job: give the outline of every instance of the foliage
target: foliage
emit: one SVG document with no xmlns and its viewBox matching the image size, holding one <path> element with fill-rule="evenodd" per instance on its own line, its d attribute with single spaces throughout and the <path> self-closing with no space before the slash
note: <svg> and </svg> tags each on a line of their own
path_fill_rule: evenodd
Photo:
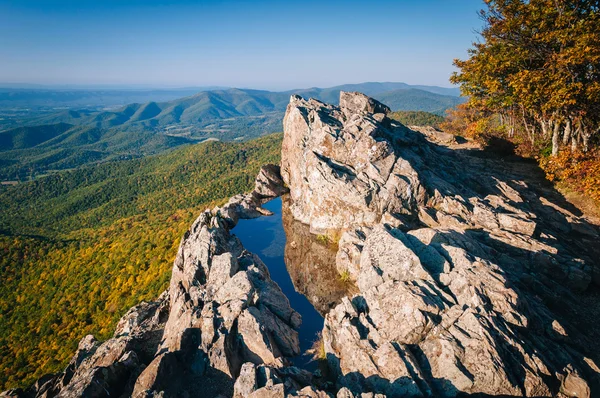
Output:
<svg viewBox="0 0 600 398">
<path fill-rule="evenodd" d="M 322 243 L 320 244 L 326 245 L 330 244 L 331 240 L 330 237 L 324 234 L 318 234 L 316 237 L 317 242 Z"/>
<path fill-rule="evenodd" d="M 350 282 L 350 274 L 348 270 L 344 270 L 340 275 L 340 281 L 344 283 L 346 283 Z"/>
<path fill-rule="evenodd" d="M 487 124 L 483 119 L 487 118 L 476 109 L 466 104 L 461 104 L 455 108 L 451 109 L 446 112 L 446 117 L 442 123 L 440 123 L 440 128 L 444 131 L 455 135 L 473 139 L 478 139 L 480 135 L 485 132 L 485 128 L 481 126 Z"/>
<path fill-rule="evenodd" d="M 459 71 L 452 76 L 451 81 L 460 84 L 462 93 L 469 97 L 469 107 L 486 116 L 498 113 L 504 121 L 503 125 L 509 138 L 519 135 L 528 138 L 533 146 L 538 139 L 552 144 L 552 153 L 557 155 L 560 145 L 587 150 L 594 134 L 598 133 L 600 118 L 600 43 L 600 17 L 598 3 L 593 1 L 573 0 L 486 0 L 487 10 L 481 11 L 481 16 L 486 24 L 481 33 L 483 41 L 472 46 L 467 60 L 454 60 Z"/>
<path fill-rule="evenodd" d="M 556 181 L 566 183 L 570 186 L 592 198 L 600 203 L 600 150 L 596 150 L 585 153 L 580 151 L 571 152 L 567 151 L 561 151 L 557 156 L 541 158 L 540 165 L 551 181 Z"/>
<path fill-rule="evenodd" d="M 201 210 L 215 205 L 238 193 L 251 189 L 256 174 L 263 163 L 278 163 L 282 135 L 277 134 L 250 141 L 237 143 L 214 142 L 190 146 L 161 155 L 111 163 L 59 173 L 30 182 L 0 189 L 0 280 L 0 390 L 29 383 L 44 374 L 61 370 L 69 360 L 81 338 L 90 333 L 101 339 L 109 338 L 118 319 L 132 306 L 142 300 L 151 300 L 167 287 L 172 263 L 181 236 Z"/>
<path fill-rule="evenodd" d="M 270 114 L 259 117 L 241 117 L 222 120 L 199 121 L 193 125 L 180 125 L 176 128 L 161 128 L 139 124 L 133 124 L 116 127 L 98 127 L 91 124 L 84 124 L 73 126 L 62 123 L 40 126 L 22 127 L 0 133 L 0 180 L 26 180 L 42 176 L 53 172 L 111 161 L 138 158 L 145 156 L 162 153 L 176 147 L 198 143 L 209 139 L 218 139 L 227 141 L 256 138 L 265 134 L 281 130 L 281 113 Z M 71 128 L 64 129 L 63 125 Z"/>
<path fill-rule="evenodd" d="M 440 129 L 446 132 L 459 136 L 471 139 L 479 144 L 486 151 L 502 155 L 511 155 L 515 154 L 526 157 L 530 157 L 539 153 L 543 145 L 543 141 L 537 140 L 533 142 L 518 135 L 510 135 L 508 129 L 503 120 L 502 115 L 482 112 L 466 104 L 462 104 L 455 108 L 448 111 L 445 119 L 440 125 Z"/>
<path fill-rule="evenodd" d="M 27 148 L 32 147 L 41 143 L 52 139 L 58 136 L 73 127 L 72 125 L 64 123 L 57 123 L 59 124 L 44 125 L 29 127 L 21 127 L 10 130 L 0 132 L 0 151 Z"/>
<path fill-rule="evenodd" d="M 316 338 L 311 347 L 307 350 L 307 354 L 312 354 L 312 360 L 317 361 L 325 361 L 327 358 L 327 354 L 325 348 L 324 340 L 321 332 L 318 332 L 317 338 Z"/>
<path fill-rule="evenodd" d="M 403 124 L 407 126 L 430 126 L 438 128 L 445 119 L 441 116 L 436 114 L 431 113 L 422 111 L 397 111 L 389 114 L 388 117 L 398 121 Z"/>
</svg>

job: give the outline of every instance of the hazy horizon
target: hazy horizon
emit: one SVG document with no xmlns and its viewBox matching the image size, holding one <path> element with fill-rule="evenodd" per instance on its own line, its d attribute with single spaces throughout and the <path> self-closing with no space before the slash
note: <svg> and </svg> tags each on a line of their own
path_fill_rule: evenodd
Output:
<svg viewBox="0 0 600 398">
<path fill-rule="evenodd" d="M 211 86 L 259 89 L 280 91 L 309 87 L 329 87 L 342 84 L 370 82 L 404 82 L 408 84 L 451 87 L 448 79 L 453 70 L 452 59 L 465 57 L 481 23 L 476 13 L 484 4 L 479 0 L 469 0 L 458 3 L 435 0 L 416 3 L 402 0 L 373 3 L 357 1 L 304 2 L 300 4 L 286 2 L 200 1 L 177 0 L 167 4 L 162 1 L 116 0 L 71 2 L 64 0 L 26 0 L 17 2 L 0 0 L 0 84 L 85 87 L 190 88 Z"/>
<path fill-rule="evenodd" d="M 357 85 L 371 83 L 404 83 L 410 86 L 427 86 L 445 88 L 458 88 L 458 86 L 450 83 L 443 85 L 436 85 L 417 83 L 410 83 L 403 81 L 396 81 L 392 82 L 386 81 L 348 82 L 337 85 L 327 86 L 300 86 L 277 88 L 253 87 L 229 86 L 203 86 L 199 85 L 195 86 L 168 85 L 152 84 L 82 84 L 43 84 L 23 82 L 8 83 L 0 81 L 0 89 L 14 89 L 33 90 L 37 89 L 42 90 L 87 90 L 91 91 L 96 90 L 129 90 L 133 91 L 138 90 L 142 91 L 147 90 L 204 90 L 220 90 L 235 89 L 282 92 L 291 91 L 298 89 L 306 89 L 315 88 L 324 89 L 344 85 Z"/>
</svg>

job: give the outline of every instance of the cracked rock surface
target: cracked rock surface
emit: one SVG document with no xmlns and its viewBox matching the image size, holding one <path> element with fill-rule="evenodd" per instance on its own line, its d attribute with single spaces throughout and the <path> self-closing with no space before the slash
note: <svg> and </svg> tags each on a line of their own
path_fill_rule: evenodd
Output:
<svg viewBox="0 0 600 398">
<path fill-rule="evenodd" d="M 489 158 L 484 153 L 460 146 L 455 139 L 432 129 L 415 131 L 387 118 L 388 107 L 362 94 L 341 92 L 340 107 L 292 96 L 285 116 L 281 166 L 267 165 L 260 170 L 253 192 L 234 196 L 225 206 L 202 212 L 183 238 L 174 264 L 169 288 L 153 302 L 136 305 L 119 322 L 112 338 L 102 343 L 90 336 L 84 337 L 67 368 L 59 374 L 45 376 L 26 389 L 3 392 L 2 397 L 288 397 L 453 397 L 457 396 L 586 397 L 600 396 L 600 358 L 598 308 L 600 231 L 531 172 L 532 165 Z M 302 321 L 259 257 L 247 251 L 232 231 L 239 220 L 270 214 L 260 206 L 269 199 L 289 192 L 285 201 L 284 224 L 288 238 L 285 256 L 292 280 L 325 318 L 321 341 L 326 371 L 312 372 L 291 366 L 290 358 L 299 353 L 298 329 Z M 331 283 L 338 276 L 344 280 L 344 284 Z"/>
<path fill-rule="evenodd" d="M 367 392 L 392 396 L 454 396 L 468 394 L 539 397 L 544 396 L 588 397 L 598 393 L 598 346 L 588 337 L 589 329 L 568 313 L 581 306 L 576 294 L 598 288 L 598 229 L 529 185 L 524 177 L 505 167 L 492 167 L 494 162 L 432 141 L 436 131 L 415 132 L 387 118 L 387 107 L 359 93 L 341 93 L 339 107 L 293 96 L 287 109 L 282 156 L 282 177 L 290 189 L 292 215 L 316 232 L 340 237 L 335 268 L 355 281 L 360 293 L 346 298 L 326 315 L 323 339 L 329 367 L 337 376 L 337 388 L 352 394 Z M 440 142 L 449 141 L 442 132 Z"/>
<path fill-rule="evenodd" d="M 285 192 L 277 165 L 267 165 L 262 168 L 256 180 L 256 189 L 249 194 L 234 196 L 225 206 L 203 212 L 183 237 L 173 267 L 170 286 L 154 303 L 143 302 L 129 310 L 118 323 L 113 338 L 100 344 L 91 334 L 81 340 L 78 350 L 64 372 L 44 377 L 28 389 L 8 391 L 1 396 L 32 397 L 99 397 L 104 396 L 129 397 L 201 397 L 233 396 L 235 379 L 242 379 L 258 366 L 260 375 L 253 388 L 272 387 L 273 379 L 280 383 L 285 374 L 291 374 L 285 385 L 287 390 L 300 390 L 310 383 L 312 375 L 290 366 L 289 358 L 299 354 L 298 328 L 302 321 L 278 286 L 271 280 L 268 270 L 259 257 L 245 250 L 238 238 L 230 232 L 240 219 L 257 217 L 269 213 L 260 207 L 262 203 Z M 283 384 L 274 389 L 273 393 L 283 388 Z"/>
</svg>

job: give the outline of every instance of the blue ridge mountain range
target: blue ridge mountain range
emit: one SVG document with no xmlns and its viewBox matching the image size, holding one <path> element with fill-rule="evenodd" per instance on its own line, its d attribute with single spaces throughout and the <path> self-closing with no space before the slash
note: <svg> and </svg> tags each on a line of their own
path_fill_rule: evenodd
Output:
<svg viewBox="0 0 600 398">
<path fill-rule="evenodd" d="M 201 88 L 130 90 L 11 88 L 0 88 L 0 180 L 22 180 L 95 162 L 135 158 L 157 153 L 182 145 L 213 139 L 228 141 L 247 139 L 282 130 L 281 121 L 291 94 L 298 94 L 306 98 L 312 97 L 328 103 L 337 103 L 340 91 L 360 91 L 381 101 L 394 110 L 406 110 L 425 111 L 441 115 L 447 110 L 464 101 L 457 89 L 432 86 L 414 86 L 403 83 L 372 83 L 350 84 L 328 88 L 311 88 L 277 92 L 262 90 L 229 88 L 205 89 Z M 139 101 L 122 105 L 117 104 L 132 99 Z"/>
</svg>

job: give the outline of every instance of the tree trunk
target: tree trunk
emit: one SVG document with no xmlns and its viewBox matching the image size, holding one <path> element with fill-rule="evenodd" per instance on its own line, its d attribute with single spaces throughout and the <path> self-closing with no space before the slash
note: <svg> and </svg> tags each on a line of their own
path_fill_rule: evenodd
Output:
<svg viewBox="0 0 600 398">
<path fill-rule="evenodd" d="M 512 138 L 514 137 L 515 131 L 515 118 L 513 113 L 511 113 L 508 119 L 510 127 L 509 130 L 509 137 Z"/>
<path fill-rule="evenodd" d="M 567 145 L 569 142 L 571 137 L 572 123 L 571 119 L 569 118 L 567 118 L 565 124 L 563 139 L 563 145 Z"/>
<path fill-rule="evenodd" d="M 557 122 L 554 122 L 552 138 L 552 155 L 555 156 L 557 155 L 559 150 L 560 144 L 560 135 L 559 133 L 561 124 L 558 120 Z"/>
<path fill-rule="evenodd" d="M 587 152 L 589 149 L 589 142 L 592 134 L 591 133 L 590 129 L 586 128 L 586 126 L 583 126 L 582 131 L 582 143 L 583 149 L 582 147 L 583 152 Z"/>
<path fill-rule="evenodd" d="M 572 132 L 571 143 L 571 151 L 574 152 L 578 149 L 578 146 L 582 131 L 582 127 L 580 121 L 577 122 L 577 127 L 573 133 Z"/>
<path fill-rule="evenodd" d="M 542 131 L 542 134 L 545 140 L 548 136 L 548 132 L 549 124 L 545 119 L 540 119 L 540 123 Z"/>
<path fill-rule="evenodd" d="M 523 109 L 522 107 L 522 116 L 523 124 L 527 133 L 532 144 L 532 146 L 535 142 L 535 129 L 534 125 L 530 126 L 527 120 L 527 118 L 524 107 Z"/>
</svg>

